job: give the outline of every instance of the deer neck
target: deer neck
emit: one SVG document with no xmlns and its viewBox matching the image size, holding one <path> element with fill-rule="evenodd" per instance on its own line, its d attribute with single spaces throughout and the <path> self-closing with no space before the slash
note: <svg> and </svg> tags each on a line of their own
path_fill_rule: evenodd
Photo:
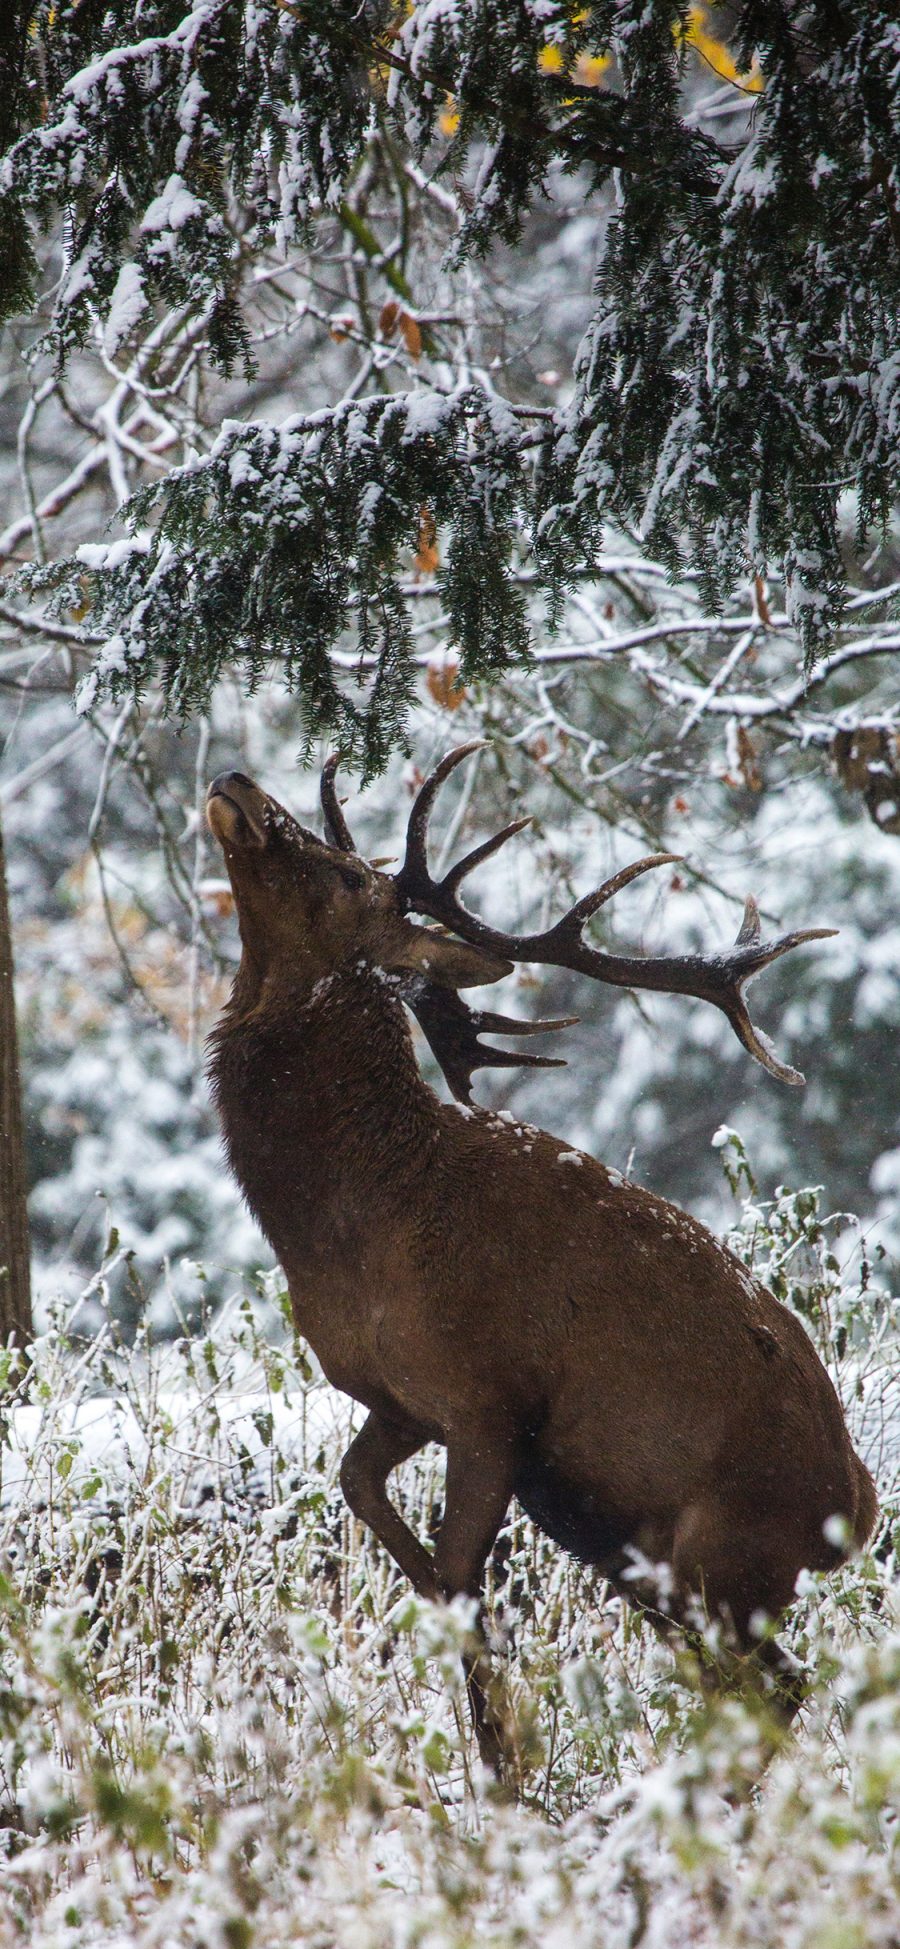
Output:
<svg viewBox="0 0 900 1949">
<path fill-rule="evenodd" d="M 284 1264 L 333 1252 L 338 1241 L 371 1235 L 372 1225 L 396 1223 L 398 1212 L 408 1212 L 411 1177 L 425 1168 L 437 1137 L 439 1103 L 420 1076 L 403 1007 L 376 970 L 359 964 L 318 977 L 302 987 L 253 982 L 242 967 L 229 1005 L 211 1037 L 210 1078 L 221 1117 L 230 1165 L 254 1214 Z"/>
</svg>

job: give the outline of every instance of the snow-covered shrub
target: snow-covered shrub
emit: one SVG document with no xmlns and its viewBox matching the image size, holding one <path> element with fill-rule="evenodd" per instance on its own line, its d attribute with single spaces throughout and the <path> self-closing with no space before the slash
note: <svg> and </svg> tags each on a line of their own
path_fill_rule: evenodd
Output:
<svg viewBox="0 0 900 1949">
<path fill-rule="evenodd" d="M 823 1217 L 814 1191 L 758 1201 L 739 1138 L 723 1130 L 720 1147 L 743 1203 L 731 1243 L 803 1317 L 842 1390 L 858 1444 L 879 1475 L 883 1515 L 874 1548 L 830 1579 L 807 1576 L 781 1635 L 809 1669 L 813 1686 L 794 1738 L 780 1743 L 746 1703 L 703 1699 L 689 1670 L 513 1508 L 490 1565 L 489 1603 L 497 1651 L 520 1728 L 524 1774 L 519 1805 L 502 1802 L 480 1772 L 468 1731 L 458 1658 L 471 1622 L 465 1603 L 446 1610 L 418 1602 L 382 1551 L 349 1515 L 336 1484 L 339 1459 L 359 1411 L 329 1388 L 286 1330 L 286 1299 L 274 1274 L 231 1303 L 197 1340 L 124 1348 L 112 1327 L 80 1340 L 77 1315 L 57 1315 L 19 1378 L 7 1353 L 0 1515 L 0 1840 L 4 1853 L 0 1945 L 226 1945 L 499 1945 L 778 1945 L 839 1949 L 895 1943 L 898 1907 L 897 1796 L 900 1785 L 900 1605 L 896 1575 L 900 1309 L 847 1222 Z M 408 1520 L 426 1538 L 441 1517 L 442 1461 L 431 1449 L 400 1471 L 393 1489 Z M 102 1306 L 111 1265 L 90 1297 Z"/>
</svg>

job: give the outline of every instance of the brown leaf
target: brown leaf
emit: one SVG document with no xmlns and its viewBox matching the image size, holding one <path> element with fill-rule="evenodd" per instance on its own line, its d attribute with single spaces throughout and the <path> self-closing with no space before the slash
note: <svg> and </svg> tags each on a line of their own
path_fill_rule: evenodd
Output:
<svg viewBox="0 0 900 1949">
<path fill-rule="evenodd" d="M 848 790 L 861 792 L 869 815 L 880 831 L 895 834 L 900 832 L 900 740 L 885 728 L 878 726 L 858 726 L 853 729 L 838 731 L 832 740 L 831 754 L 840 778 Z"/>
<path fill-rule="evenodd" d="M 458 709 L 466 697 L 465 687 L 459 683 L 459 661 L 454 655 L 443 653 L 436 656 L 429 662 L 426 674 L 426 686 L 431 697 L 442 709 L 452 712 Z"/>
<path fill-rule="evenodd" d="M 737 749 L 741 779 L 744 785 L 754 793 L 762 790 L 763 781 L 757 760 L 757 749 L 743 724 L 737 727 Z"/>
<path fill-rule="evenodd" d="M 766 589 L 763 579 L 757 572 L 753 579 L 756 612 L 761 622 L 767 626 L 771 626 L 771 615 L 768 607 Z"/>
<path fill-rule="evenodd" d="M 70 616 L 76 623 L 82 621 L 90 612 L 92 605 L 91 588 L 87 576 L 79 576 L 78 581 L 80 596 L 79 602 L 70 609 Z"/>
<path fill-rule="evenodd" d="M 399 319 L 399 324 L 409 355 L 415 362 L 420 359 L 423 345 L 421 329 L 416 319 L 409 312 L 401 311 Z"/>
<path fill-rule="evenodd" d="M 209 880 L 200 882 L 199 890 L 200 896 L 207 910 L 218 917 L 225 918 L 234 913 L 234 898 L 232 890 L 228 884 L 217 880 Z"/>
<path fill-rule="evenodd" d="M 882 727 L 859 726 L 854 729 L 836 732 L 832 744 L 832 756 L 842 782 L 849 790 L 863 791 L 869 786 L 871 773 L 878 767 L 883 773 L 892 769 L 889 736 Z"/>
<path fill-rule="evenodd" d="M 415 566 L 420 574 L 433 574 L 440 563 L 435 519 L 431 510 L 426 504 L 420 508 L 416 553 L 414 559 Z"/>
</svg>

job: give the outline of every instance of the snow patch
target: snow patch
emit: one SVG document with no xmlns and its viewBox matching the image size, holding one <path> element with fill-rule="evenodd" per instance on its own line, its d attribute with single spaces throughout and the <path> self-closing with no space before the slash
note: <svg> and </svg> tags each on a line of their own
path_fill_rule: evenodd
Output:
<svg viewBox="0 0 900 1949">
<path fill-rule="evenodd" d="M 203 206 L 188 188 L 181 176 L 173 172 L 168 179 L 163 191 L 148 205 L 141 222 L 141 232 L 152 233 L 180 230 L 191 218 L 203 215 Z"/>
<path fill-rule="evenodd" d="M 147 306 L 147 301 L 140 269 L 136 263 L 130 261 L 122 265 L 112 296 L 108 313 L 103 329 L 103 347 L 108 357 L 112 358 L 123 340 L 128 337 Z"/>
<path fill-rule="evenodd" d="M 119 538 L 110 543 L 100 544 L 81 543 L 76 550 L 76 560 L 91 570 L 109 570 L 117 568 L 132 555 L 149 553 L 152 537 L 149 532 L 143 531 L 137 535 Z"/>
</svg>

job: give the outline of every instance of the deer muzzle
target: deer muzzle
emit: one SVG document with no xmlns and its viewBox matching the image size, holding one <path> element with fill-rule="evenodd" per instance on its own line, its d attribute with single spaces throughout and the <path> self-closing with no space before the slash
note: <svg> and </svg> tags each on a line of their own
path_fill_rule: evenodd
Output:
<svg viewBox="0 0 900 1949">
<path fill-rule="evenodd" d="M 267 814 L 269 803 L 267 797 L 254 782 L 240 771 L 220 773 L 212 782 L 207 793 L 206 816 L 210 829 L 222 846 L 263 848 L 268 841 Z"/>
</svg>

